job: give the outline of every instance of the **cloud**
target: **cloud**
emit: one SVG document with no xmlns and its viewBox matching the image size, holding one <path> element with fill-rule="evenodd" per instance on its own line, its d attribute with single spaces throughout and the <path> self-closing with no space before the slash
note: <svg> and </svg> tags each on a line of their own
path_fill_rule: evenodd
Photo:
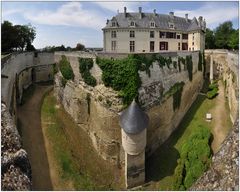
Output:
<svg viewBox="0 0 240 192">
<path fill-rule="evenodd" d="M 119 12 L 123 12 L 124 7 L 127 7 L 127 11 L 130 12 L 138 11 L 135 9 L 142 3 L 138 2 L 118 2 L 120 1 L 116 2 L 96 2 L 98 1 L 95 2 L 93 3 L 103 8 L 116 13 L 119 9 Z"/>
<path fill-rule="evenodd" d="M 201 16 L 206 19 L 207 27 L 212 28 L 214 28 L 225 21 L 230 20 L 237 18 L 238 18 L 238 6 L 235 5 L 231 3 L 230 5 L 228 2 L 207 2 L 201 7 L 195 10 L 174 10 L 175 14 L 179 16 L 183 16 L 187 13 L 189 14 L 189 18 L 193 18 L 195 16 L 197 19 L 200 15 Z"/>
<path fill-rule="evenodd" d="M 104 27 L 105 22 L 105 18 L 100 14 L 93 10 L 89 9 L 84 9 L 81 3 L 79 2 L 70 2 L 60 6 L 57 10 L 42 10 L 39 12 L 34 12 L 24 13 L 25 18 L 26 18 L 31 21 L 38 24 L 55 25 L 71 26 L 80 27 L 85 27 L 89 28 L 98 29 Z"/>
</svg>

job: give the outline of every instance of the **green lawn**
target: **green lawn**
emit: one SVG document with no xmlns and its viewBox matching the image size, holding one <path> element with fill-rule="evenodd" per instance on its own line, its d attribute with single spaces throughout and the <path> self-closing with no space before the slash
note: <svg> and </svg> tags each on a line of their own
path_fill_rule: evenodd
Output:
<svg viewBox="0 0 240 192">
<path fill-rule="evenodd" d="M 152 181 L 142 189 L 145 190 L 172 190 L 173 182 L 173 176 L 175 168 L 177 165 L 177 160 L 179 157 L 179 152 L 185 140 L 193 133 L 196 128 L 200 125 L 211 128 L 213 123 L 205 122 L 205 114 L 213 107 L 215 103 L 215 99 L 211 100 L 206 99 L 205 95 L 199 95 L 194 103 L 183 119 L 178 128 L 173 133 L 165 143 L 161 145 L 157 151 L 150 157 L 146 160 L 146 173 L 147 181 Z"/>
</svg>

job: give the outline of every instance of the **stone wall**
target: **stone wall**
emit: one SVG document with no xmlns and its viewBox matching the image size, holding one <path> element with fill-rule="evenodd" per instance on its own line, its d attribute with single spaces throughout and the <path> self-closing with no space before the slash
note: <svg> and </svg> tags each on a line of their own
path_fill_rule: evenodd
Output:
<svg viewBox="0 0 240 192">
<path fill-rule="evenodd" d="M 31 169 L 30 165 L 26 151 L 22 148 L 21 139 L 16 126 L 16 122 L 17 116 L 16 112 L 17 104 L 17 99 L 21 99 L 24 89 L 25 89 L 34 82 L 47 81 L 53 79 L 53 70 L 52 65 L 54 62 L 54 58 L 52 53 L 40 53 L 37 55 L 31 52 L 26 52 L 24 53 L 16 53 L 12 54 L 2 61 L 1 74 L 1 100 L 2 104 L 1 109 L 2 109 L 1 113 L 2 117 L 1 122 L 1 170 L 2 168 L 1 177 L 1 184 L 2 190 L 31 190 Z M 32 79 L 34 70 L 34 79 Z"/>
<path fill-rule="evenodd" d="M 9 113 L 5 104 L 1 104 L 1 189 L 9 191 L 16 191 L 31 190 L 31 169 L 27 153 L 22 147 L 20 136 L 17 129 L 14 121 L 12 117 Z"/>
<path fill-rule="evenodd" d="M 118 95 L 118 93 L 110 88 L 105 87 L 101 82 L 101 71 L 94 61 L 93 69 L 98 69 L 92 74 L 95 78 L 99 78 L 97 84 L 94 88 L 87 85 L 83 82 L 79 70 L 79 66 L 78 57 L 91 58 L 95 61 L 96 55 L 88 53 L 87 54 L 66 52 L 57 52 L 55 55 L 55 62 L 58 63 L 61 59 L 62 55 L 66 56 L 75 74 L 75 79 L 72 81 L 68 81 L 64 88 L 62 81 L 62 76 L 60 72 L 55 76 L 55 94 L 58 99 L 63 105 L 65 109 L 72 117 L 76 123 L 88 133 L 97 152 L 105 159 L 107 159 L 114 163 L 118 163 L 122 164 L 124 161 L 124 155 L 121 143 L 121 129 L 119 125 L 119 113 L 122 109 L 122 102 Z M 157 63 L 153 63 L 152 69 L 150 66 L 151 75 L 150 77 L 144 72 L 138 72 L 142 81 L 142 85 L 139 90 L 139 100 L 143 103 L 143 107 L 150 117 L 150 125 L 147 133 L 148 141 L 147 150 L 149 154 L 154 151 L 157 147 L 169 137 L 172 132 L 176 128 L 196 97 L 202 86 L 203 78 L 202 72 L 197 72 L 198 56 L 198 52 L 182 52 L 176 53 L 163 53 L 164 56 L 170 56 L 176 61 L 178 56 L 185 57 L 190 53 L 192 54 L 193 68 L 193 79 L 190 83 L 188 73 L 182 64 L 182 71 L 180 72 L 171 66 L 169 70 L 167 67 L 160 68 Z M 167 92 L 174 84 L 181 81 L 185 82 L 182 94 L 182 99 L 180 108 L 173 112 L 173 97 L 166 98 L 162 97 L 158 90 L 163 89 L 163 93 Z M 115 58 L 113 54 L 100 54 L 99 57 Z"/>
<path fill-rule="evenodd" d="M 225 86 L 226 95 L 228 100 L 228 104 L 230 109 L 230 117 L 233 124 L 237 118 L 238 106 L 238 88 L 239 84 L 238 73 L 238 62 L 239 58 L 238 54 L 230 52 L 226 50 L 205 50 L 205 55 L 207 63 L 208 68 L 209 68 L 210 62 L 210 55 L 212 55 L 213 61 L 213 69 L 214 77 L 217 78 L 222 79 Z"/>
</svg>

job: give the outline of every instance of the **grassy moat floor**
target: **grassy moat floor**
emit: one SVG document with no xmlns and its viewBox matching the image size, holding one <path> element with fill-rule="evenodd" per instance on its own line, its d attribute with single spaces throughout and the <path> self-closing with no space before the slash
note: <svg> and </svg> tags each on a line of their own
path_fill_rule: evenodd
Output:
<svg viewBox="0 0 240 192">
<path fill-rule="evenodd" d="M 49 161 L 50 173 L 54 190 L 106 190 L 123 189 L 123 184 L 124 180 L 120 176 L 120 170 L 115 166 L 111 165 L 106 161 L 102 160 L 95 152 L 88 135 L 76 125 L 68 114 L 64 110 L 62 106 L 57 103 L 56 99 L 51 91 L 45 98 L 41 109 L 42 125 Z"/>
<path fill-rule="evenodd" d="M 213 135 L 212 148 L 213 152 L 217 152 L 219 148 L 221 143 L 224 139 L 232 126 L 229 116 L 229 110 L 226 99 L 225 100 L 223 85 L 221 81 L 219 81 L 219 95 L 215 98 L 211 100 L 207 99 L 205 95 L 199 94 L 194 103 L 184 117 L 178 128 L 173 133 L 158 149 L 155 153 L 146 160 L 146 173 L 147 183 L 140 190 L 172 190 L 174 170 L 177 165 L 177 160 L 179 157 L 179 152 L 185 140 L 196 130 L 199 125 L 210 128 Z M 205 117 L 207 112 L 212 113 L 214 119 L 210 122 L 206 122 Z M 220 128 L 222 130 L 215 130 Z M 218 108 L 221 107 L 221 110 Z"/>
<path fill-rule="evenodd" d="M 124 189 L 124 178 L 120 176 L 120 172 L 116 171 L 117 168 L 102 160 L 95 152 L 91 144 L 90 139 L 87 134 L 76 125 L 68 114 L 63 110 L 62 106 L 58 104 L 52 92 L 46 95 L 42 105 L 41 114 L 42 127 L 47 151 L 51 177 L 54 190 L 120 190 Z M 215 152 L 219 149 L 220 144 L 231 128 L 231 122 L 228 116 L 229 111 L 224 94 L 223 84 L 219 81 L 219 86 L 220 90 L 218 96 L 212 100 L 208 100 L 205 96 L 200 94 L 185 116 L 179 126 L 168 139 L 168 140 L 159 147 L 156 152 L 146 160 L 146 184 L 136 190 L 172 190 L 174 169 L 177 165 L 177 161 L 181 147 L 186 139 L 197 129 L 198 125 L 202 125 L 210 128 L 213 134 L 212 150 Z M 212 113 L 214 119 L 210 122 L 205 121 L 205 116 L 207 112 Z"/>
</svg>

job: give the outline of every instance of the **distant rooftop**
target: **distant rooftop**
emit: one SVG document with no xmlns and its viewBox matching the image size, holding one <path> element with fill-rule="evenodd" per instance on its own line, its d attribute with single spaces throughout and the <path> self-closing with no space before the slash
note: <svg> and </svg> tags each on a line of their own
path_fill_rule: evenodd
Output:
<svg viewBox="0 0 240 192">
<path fill-rule="evenodd" d="M 173 30 L 185 31 L 204 30 L 206 26 L 205 18 L 204 21 L 202 17 L 203 16 L 199 16 L 198 21 L 195 16 L 193 19 L 189 19 L 187 14 L 185 14 L 185 18 L 183 17 L 179 17 L 174 15 L 174 12 L 170 12 L 167 16 L 167 14 L 158 14 L 155 9 L 152 13 L 146 13 L 142 12 L 142 8 L 140 6 L 139 8 L 139 12 L 131 12 L 133 13 L 127 12 L 126 6 L 125 8 L 124 6 L 124 11 L 123 13 L 119 13 L 110 20 L 107 20 L 106 26 L 102 29 L 115 28 L 129 28 L 133 27 L 138 28 L 156 28 L 170 30 L 169 25 L 173 24 Z M 134 22 L 134 26 L 131 26 L 131 22 Z M 114 26 L 112 23 L 115 22 Z M 155 23 L 153 27 L 153 24 L 150 23 Z"/>
</svg>

